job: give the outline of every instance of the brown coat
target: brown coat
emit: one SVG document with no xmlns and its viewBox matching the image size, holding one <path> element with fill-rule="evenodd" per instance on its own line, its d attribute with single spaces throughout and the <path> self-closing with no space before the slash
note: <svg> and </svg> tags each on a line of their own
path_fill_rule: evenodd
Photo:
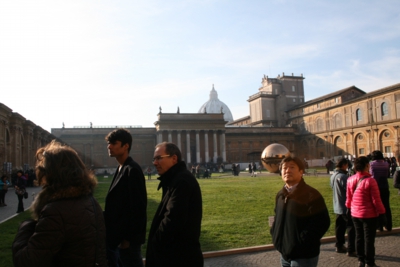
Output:
<svg viewBox="0 0 400 267">
<path fill-rule="evenodd" d="M 38 195 L 34 203 L 32 204 L 33 216 L 37 220 L 30 220 L 26 221 L 21 224 L 12 246 L 14 266 L 20 267 L 24 266 L 35 267 L 57 266 L 92 267 L 95 263 L 95 257 L 99 266 L 107 266 L 105 242 L 105 226 L 101 208 L 97 202 L 91 195 L 86 192 L 82 192 L 79 188 L 71 188 L 55 194 L 50 193 L 48 188 L 44 188 Z"/>
</svg>

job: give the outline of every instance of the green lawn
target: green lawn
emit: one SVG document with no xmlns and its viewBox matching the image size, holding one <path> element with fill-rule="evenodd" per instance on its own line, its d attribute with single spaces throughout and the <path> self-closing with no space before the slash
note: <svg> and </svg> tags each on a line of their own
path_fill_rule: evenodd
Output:
<svg viewBox="0 0 400 267">
<path fill-rule="evenodd" d="M 284 186 L 280 176 L 267 176 L 251 177 L 244 173 L 237 177 L 230 176 L 226 174 L 213 174 L 213 179 L 199 179 L 203 197 L 203 216 L 201 242 L 203 251 L 210 251 L 267 244 L 271 244 L 271 238 L 269 233 L 268 216 L 273 216 L 274 200 L 276 193 Z M 26 212 L 0 225 L 0 266 L 12 266 L 11 257 L 11 245 L 19 223 L 30 217 L 29 212 Z M 325 236 L 334 236 L 334 215 L 332 209 L 332 194 L 328 177 L 320 177 L 305 176 L 305 182 L 318 189 L 324 197 L 331 215 L 331 226 Z M 161 197 L 161 191 L 157 191 L 158 180 L 147 181 L 148 201 L 148 229 Z M 393 227 L 400 227 L 400 197 L 397 193 L 397 189 L 391 187 L 391 205 L 393 216 Z M 95 196 L 103 208 L 104 200 L 111 178 L 106 179 L 99 177 L 99 185 L 96 191 Z M 392 185 L 392 179 L 389 179 L 389 184 Z"/>
</svg>

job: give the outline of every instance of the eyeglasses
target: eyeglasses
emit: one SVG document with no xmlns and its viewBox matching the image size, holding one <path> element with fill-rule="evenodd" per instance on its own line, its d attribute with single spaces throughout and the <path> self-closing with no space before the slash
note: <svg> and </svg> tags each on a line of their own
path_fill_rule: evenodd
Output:
<svg viewBox="0 0 400 267">
<path fill-rule="evenodd" d="M 154 163 L 155 161 L 159 161 L 164 158 L 166 157 L 170 157 L 170 155 L 163 155 L 161 156 L 157 156 L 153 158 L 152 162 Z"/>
</svg>

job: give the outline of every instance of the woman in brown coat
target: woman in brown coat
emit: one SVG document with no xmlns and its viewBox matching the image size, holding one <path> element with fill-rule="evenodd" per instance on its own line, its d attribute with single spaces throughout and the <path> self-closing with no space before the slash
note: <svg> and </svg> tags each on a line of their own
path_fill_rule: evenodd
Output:
<svg viewBox="0 0 400 267">
<path fill-rule="evenodd" d="M 33 267 L 38 266 L 42 267 L 51 266 L 80 266 L 84 267 L 107 266 L 105 243 L 105 226 L 101 208 L 92 195 L 97 182 L 93 174 L 89 172 L 75 151 L 71 148 L 54 141 L 44 147 L 39 149 L 36 154 L 36 173 L 39 184 L 43 186 L 42 190 L 37 196 L 31 207 L 33 219 L 26 221 L 21 224 L 12 246 L 14 266 L 20 267 L 25 266 Z"/>
</svg>

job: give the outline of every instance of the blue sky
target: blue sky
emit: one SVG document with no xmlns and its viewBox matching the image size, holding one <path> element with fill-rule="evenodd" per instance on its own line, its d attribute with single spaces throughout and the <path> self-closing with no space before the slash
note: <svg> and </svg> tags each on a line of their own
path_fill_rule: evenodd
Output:
<svg viewBox="0 0 400 267">
<path fill-rule="evenodd" d="M 181 113 L 195 113 L 208 98 L 213 83 L 220 99 L 229 106 L 235 120 L 249 114 L 248 97 L 258 92 L 263 74 L 274 77 L 281 73 L 299 75 L 303 73 L 306 101 L 353 85 L 367 92 L 400 83 L 400 6 L 397 1 L 266 1 L 203 0 L 171 1 L 148 0 L 144 1 L 62 1 L 37 0 L 33 1 L 0 1 L 0 102 L 49 131 L 54 128 L 79 126 L 122 125 L 154 126 L 160 105 L 164 112 L 176 112 L 178 105 Z"/>
</svg>

